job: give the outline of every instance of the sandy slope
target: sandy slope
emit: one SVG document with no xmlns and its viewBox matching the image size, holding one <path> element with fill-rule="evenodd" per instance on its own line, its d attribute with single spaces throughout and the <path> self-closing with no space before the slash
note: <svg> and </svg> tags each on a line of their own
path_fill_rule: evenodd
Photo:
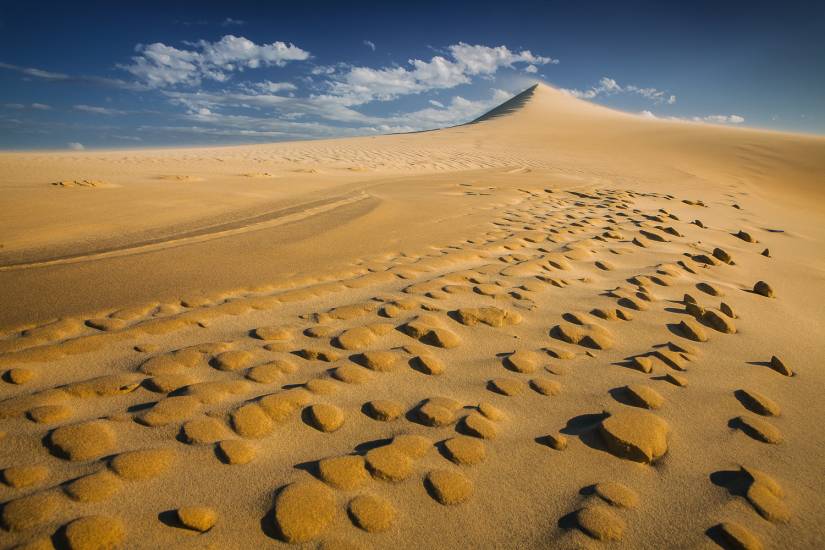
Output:
<svg viewBox="0 0 825 550">
<path fill-rule="evenodd" d="M 471 125 L 408 135 L 226 148 L 0 155 L 0 304 L 0 466 L 3 470 L 1 547 L 30 542 L 61 547 L 89 537 L 135 547 L 247 548 L 304 542 L 310 547 L 577 547 L 608 538 L 616 548 L 708 547 L 741 544 L 806 548 L 823 546 L 822 418 L 823 278 L 825 138 L 644 119 L 592 105 L 540 84 Z M 757 281 L 766 281 L 772 292 L 752 292 Z"/>
</svg>

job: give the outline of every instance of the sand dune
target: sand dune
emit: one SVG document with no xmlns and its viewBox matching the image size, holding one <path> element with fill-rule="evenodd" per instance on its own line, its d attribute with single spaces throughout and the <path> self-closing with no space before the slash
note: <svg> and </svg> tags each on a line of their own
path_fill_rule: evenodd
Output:
<svg viewBox="0 0 825 550">
<path fill-rule="evenodd" d="M 325 548 L 575 548 L 603 543 L 618 547 L 816 548 L 825 542 L 819 511 L 825 504 L 821 471 L 824 358 L 823 138 L 650 119 L 608 110 L 539 84 L 470 124 L 437 131 L 367 138 L 220 148 L 94 152 L 0 154 L 3 213 L 0 259 L 0 448 L 0 547 L 81 547 L 91 541 L 130 548 L 185 547 L 247 548 L 297 544 Z"/>
</svg>

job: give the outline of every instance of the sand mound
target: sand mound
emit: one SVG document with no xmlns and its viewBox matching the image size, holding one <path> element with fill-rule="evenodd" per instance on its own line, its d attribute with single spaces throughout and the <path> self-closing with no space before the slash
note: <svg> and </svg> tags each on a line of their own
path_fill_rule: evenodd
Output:
<svg viewBox="0 0 825 550">
<path fill-rule="evenodd" d="M 37 493 L 6 502 L 3 507 L 2 514 L 3 527 L 9 531 L 29 531 L 50 522 L 57 513 L 61 503 L 59 495 L 53 492 Z"/>
<path fill-rule="evenodd" d="M 599 483 L 594 486 L 594 490 L 595 494 L 608 503 L 621 508 L 636 508 L 639 504 L 639 498 L 637 493 L 621 483 L 608 481 Z"/>
<path fill-rule="evenodd" d="M 448 458 L 455 463 L 461 465 L 474 465 L 483 461 L 486 457 L 486 450 L 484 444 L 476 438 L 463 436 L 458 436 L 449 439 L 443 442 L 445 453 Z"/>
<path fill-rule="evenodd" d="M 530 351 L 516 351 L 505 358 L 504 362 L 506 367 L 516 372 L 523 373 L 533 373 L 538 369 L 542 361 L 542 357 L 538 353 Z"/>
<path fill-rule="evenodd" d="M 715 527 L 720 539 L 727 547 L 744 550 L 760 550 L 764 547 L 759 540 L 746 528 L 735 522 L 724 522 Z"/>
<path fill-rule="evenodd" d="M 780 406 L 771 399 L 756 391 L 742 389 L 735 392 L 737 399 L 749 410 L 763 416 L 778 416 L 781 411 Z"/>
<path fill-rule="evenodd" d="M 472 495 L 474 488 L 473 483 L 465 476 L 459 472 L 452 470 L 442 470 L 429 471 L 425 479 L 425 484 L 428 491 L 435 500 L 444 505 L 455 505 L 460 504 L 468 500 Z"/>
<path fill-rule="evenodd" d="M 314 539 L 324 532 L 328 527 L 335 515 L 335 502 L 333 492 L 322 484 L 316 481 L 301 481 L 290 484 L 280 490 L 275 500 L 274 518 L 277 529 L 284 541 L 292 543 L 306 542 Z"/>
<path fill-rule="evenodd" d="M 784 439 L 779 429 L 766 421 L 750 416 L 741 416 L 736 418 L 732 421 L 732 425 L 754 439 L 765 443 L 774 444 L 780 444 Z"/>
<path fill-rule="evenodd" d="M 348 455 L 344 456 L 323 459 L 318 462 L 318 470 L 320 478 L 328 484 L 336 488 L 346 490 L 354 490 L 361 486 L 369 477 L 366 467 L 366 463 L 364 457 L 356 455 Z"/>
<path fill-rule="evenodd" d="M 616 541 L 621 540 L 626 529 L 626 524 L 618 515 L 607 507 L 598 505 L 589 505 L 578 511 L 576 515 L 576 520 L 579 527 L 584 533 L 597 540 L 604 541 Z"/>
<path fill-rule="evenodd" d="M 348 505 L 348 511 L 353 523 L 362 529 L 368 532 L 382 532 L 388 530 L 392 525 L 397 514 L 395 508 L 385 499 L 375 495 L 367 494 L 365 495 L 360 495 L 351 500 Z"/>
<path fill-rule="evenodd" d="M 369 450 L 366 455 L 366 463 L 370 472 L 375 478 L 386 481 L 401 481 L 407 478 L 412 474 L 413 462 L 409 456 L 394 446 L 388 445 Z"/>
<path fill-rule="evenodd" d="M 409 361 L 412 367 L 419 371 L 429 375 L 441 375 L 446 369 L 446 367 L 442 361 L 433 355 L 427 354 L 423 354 L 414 357 Z"/>
<path fill-rule="evenodd" d="M 234 410 L 231 414 L 231 419 L 232 427 L 241 437 L 258 439 L 267 436 L 274 428 L 274 423 L 262 407 L 255 403 L 249 403 Z"/>
<path fill-rule="evenodd" d="M 223 461 L 231 465 L 239 465 L 246 464 L 254 460 L 256 453 L 255 447 L 250 443 L 242 440 L 232 439 L 218 442 L 218 452 Z"/>
<path fill-rule="evenodd" d="M 522 316 L 515 312 L 505 310 L 491 306 L 477 308 L 465 308 L 456 310 L 455 315 L 457 320 L 461 323 L 467 326 L 475 326 L 481 323 L 492 327 L 499 328 L 510 325 L 516 325 L 522 322 Z"/>
<path fill-rule="evenodd" d="M 621 409 L 604 419 L 600 426 L 600 431 L 610 452 L 617 456 L 638 462 L 651 463 L 665 454 L 668 448 L 667 437 L 669 430 L 668 424 L 662 419 L 650 413 L 627 409 Z"/>
<path fill-rule="evenodd" d="M 648 386 L 637 384 L 633 384 L 625 387 L 625 389 L 630 398 L 631 402 L 635 405 L 649 409 L 659 409 L 664 404 L 665 400 L 656 390 Z"/>
<path fill-rule="evenodd" d="M 363 408 L 364 412 L 373 419 L 386 422 L 394 420 L 401 416 L 403 414 L 404 410 L 403 406 L 398 402 L 387 400 L 374 400 L 365 404 Z"/>
<path fill-rule="evenodd" d="M 23 465 L 9 467 L 3 470 L 2 474 L 4 483 L 10 487 L 15 488 L 24 488 L 42 484 L 49 477 L 49 470 L 46 466 L 40 465 Z"/>
<path fill-rule="evenodd" d="M 73 550 L 85 550 L 111 548 L 119 547 L 126 535 L 126 529 L 121 519 L 107 516 L 86 516 L 70 522 L 65 528 L 64 535 L 69 548 Z"/>
<path fill-rule="evenodd" d="M 306 413 L 311 425 L 321 432 L 332 432 L 337 430 L 343 425 L 345 418 L 343 411 L 337 406 L 326 404 L 318 404 L 308 407 Z"/>
<path fill-rule="evenodd" d="M 538 377 L 530 379 L 529 383 L 530 387 L 539 394 L 549 396 L 553 396 L 558 395 L 561 391 L 561 384 L 554 380 L 549 379 L 545 377 Z"/>
<path fill-rule="evenodd" d="M 172 450 L 166 449 L 149 449 L 145 450 L 133 451 L 118 455 L 112 460 L 110 465 L 114 472 L 124 479 L 131 480 L 147 480 L 158 476 L 165 472 L 172 464 L 175 458 L 175 454 Z"/>
<path fill-rule="evenodd" d="M 114 474 L 106 470 L 102 470 L 77 479 L 65 486 L 66 493 L 74 500 L 81 502 L 97 502 L 106 500 L 110 498 L 122 488 L 123 482 Z"/>
<path fill-rule="evenodd" d="M 176 512 L 180 524 L 189 529 L 200 532 L 205 532 L 211 529 L 217 522 L 218 516 L 216 511 L 210 507 L 198 506 L 188 506 L 179 508 Z"/>
<path fill-rule="evenodd" d="M 51 433 L 50 442 L 60 456 L 73 461 L 82 461 L 94 459 L 112 452 L 116 444 L 116 434 L 107 421 L 92 421 L 86 423 L 71 425 L 58 428 Z"/>
</svg>

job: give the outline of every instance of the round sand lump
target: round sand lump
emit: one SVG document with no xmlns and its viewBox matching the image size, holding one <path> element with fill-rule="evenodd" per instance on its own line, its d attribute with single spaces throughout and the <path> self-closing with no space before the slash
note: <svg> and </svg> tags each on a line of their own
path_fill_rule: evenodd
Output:
<svg viewBox="0 0 825 550">
<path fill-rule="evenodd" d="M 218 518 L 217 512 L 213 508 L 202 506 L 187 506 L 177 509 L 177 516 L 180 523 L 186 528 L 201 532 L 205 532 L 212 528 L 216 523 Z"/>
<path fill-rule="evenodd" d="M 82 461 L 94 459 L 110 453 L 114 450 L 116 439 L 115 432 L 107 421 L 96 420 L 90 422 L 60 427 L 52 432 L 50 438 L 51 443 L 60 455 L 72 461 Z"/>
<path fill-rule="evenodd" d="M 369 477 L 366 467 L 366 463 L 364 457 L 356 455 L 347 455 L 343 456 L 322 459 L 318 463 L 318 474 L 321 479 L 328 484 L 336 488 L 346 490 L 354 490 L 363 484 Z"/>
<path fill-rule="evenodd" d="M 468 478 L 458 471 L 440 469 L 431 471 L 425 477 L 425 483 L 431 495 L 435 500 L 444 505 L 455 505 L 460 504 L 469 499 L 473 492 L 473 483 Z"/>
<path fill-rule="evenodd" d="M 614 512 L 607 507 L 602 505 L 591 505 L 583 508 L 576 513 L 576 520 L 580 529 L 592 538 L 603 541 L 612 541 L 619 540 L 623 537 L 626 526 L 624 521 Z"/>
<path fill-rule="evenodd" d="M 667 438 L 669 431 L 669 427 L 666 421 L 651 413 L 634 409 L 622 409 L 602 420 L 600 431 L 609 451 L 616 456 L 638 462 L 651 463 L 657 460 L 667 452 L 668 447 Z"/>
<path fill-rule="evenodd" d="M 327 404 L 315 404 L 307 408 L 307 416 L 312 426 L 322 432 L 332 432 L 337 430 L 343 425 L 345 418 L 343 411 L 338 406 Z"/>
<path fill-rule="evenodd" d="M 368 494 L 366 495 L 360 495 L 351 500 L 348 506 L 348 512 L 355 525 L 368 532 L 382 532 L 388 530 L 394 521 L 397 514 L 395 509 L 390 502 L 383 498 L 375 495 Z"/>
<path fill-rule="evenodd" d="M 126 531 L 123 522 L 118 518 L 106 516 L 88 516 L 74 520 L 65 527 L 65 537 L 69 548 L 73 550 L 100 550 L 120 547 L 125 537 Z"/>
<path fill-rule="evenodd" d="M 401 450 L 392 445 L 388 445 L 369 450 L 366 455 L 366 462 L 369 470 L 375 478 L 387 481 L 401 481 L 409 477 L 412 473 L 412 459 Z"/>
<path fill-rule="evenodd" d="M 326 530 L 335 515 L 336 508 L 333 492 L 323 484 L 317 481 L 299 481 L 286 486 L 278 494 L 275 501 L 274 519 L 278 530 L 284 541 L 291 543 L 307 542 L 316 538 Z"/>
</svg>

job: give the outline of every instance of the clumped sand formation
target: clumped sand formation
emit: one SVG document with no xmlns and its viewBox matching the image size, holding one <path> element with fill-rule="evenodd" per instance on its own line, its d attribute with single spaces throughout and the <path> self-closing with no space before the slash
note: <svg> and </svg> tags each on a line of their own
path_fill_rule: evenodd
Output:
<svg viewBox="0 0 825 550">
<path fill-rule="evenodd" d="M 7 205 L 0 235 L 0 312 L 0 547 L 274 547 L 298 544 L 321 548 L 644 547 L 816 547 L 821 544 L 822 476 L 816 475 L 822 442 L 822 314 L 824 139 L 645 119 L 588 104 L 542 85 L 519 97 L 507 113 L 457 128 L 407 135 L 228 148 L 94 153 L 0 155 L 0 184 Z"/>
</svg>

